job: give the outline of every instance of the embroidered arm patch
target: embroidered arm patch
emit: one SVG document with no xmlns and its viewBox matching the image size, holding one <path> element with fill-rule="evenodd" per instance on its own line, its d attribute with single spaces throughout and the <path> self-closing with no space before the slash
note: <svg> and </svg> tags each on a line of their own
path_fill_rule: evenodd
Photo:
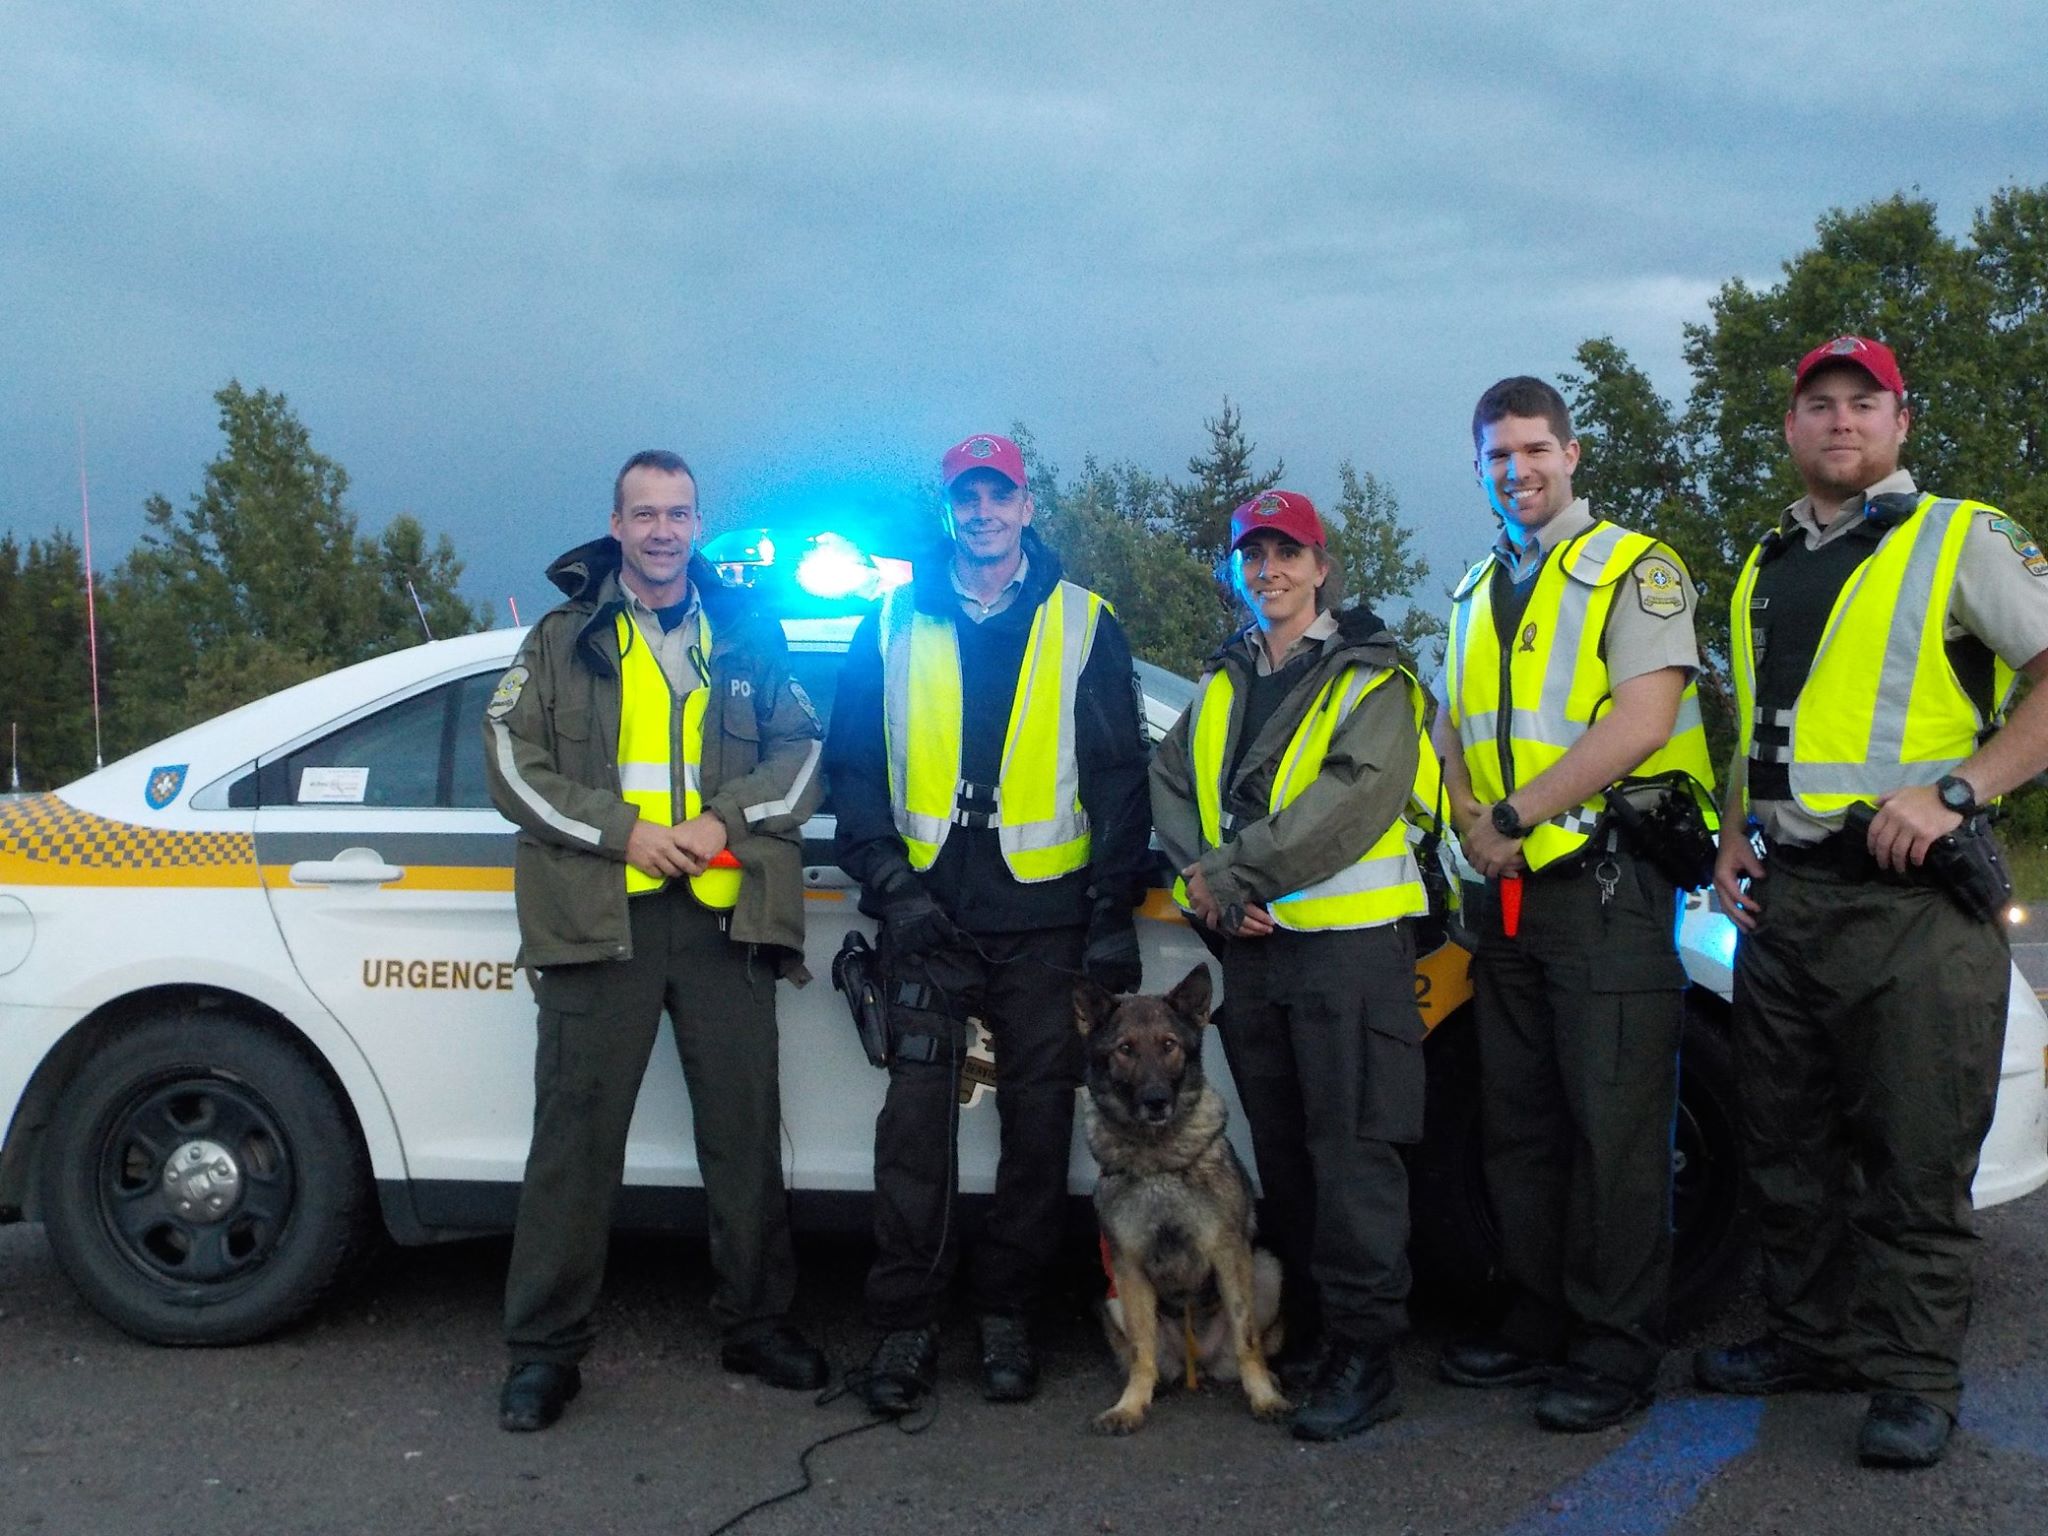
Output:
<svg viewBox="0 0 2048 1536">
<path fill-rule="evenodd" d="M 1639 562 L 1633 570 L 1640 605 L 1644 612 L 1654 617 L 1667 618 L 1683 612 L 1685 608 L 1684 579 L 1677 567 L 1670 561 L 1658 556 L 1651 556 Z"/>
</svg>

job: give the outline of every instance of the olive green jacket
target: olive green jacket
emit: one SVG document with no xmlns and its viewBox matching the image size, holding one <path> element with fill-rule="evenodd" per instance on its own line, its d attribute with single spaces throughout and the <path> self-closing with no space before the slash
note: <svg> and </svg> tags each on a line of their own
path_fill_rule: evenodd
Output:
<svg viewBox="0 0 2048 1536">
<path fill-rule="evenodd" d="M 569 597 L 535 624 L 492 699 L 483 724 L 488 781 L 494 805 L 519 827 L 514 880 L 522 966 L 541 967 L 631 956 L 624 862 L 628 837 L 640 813 L 621 794 L 617 760 L 620 707 L 618 545 L 608 535 L 559 557 L 547 574 Z M 791 679 L 781 627 L 696 556 L 689 573 L 712 630 L 701 777 L 705 808 L 726 826 L 729 847 L 741 864 L 741 886 L 728 931 L 733 941 L 771 947 L 781 974 L 802 981 L 804 911 L 801 826 L 822 797 L 819 725 L 806 697 Z"/>
<path fill-rule="evenodd" d="M 1347 664 L 1390 669 L 1400 660 L 1393 636 L 1368 609 L 1339 611 L 1337 632 L 1324 640 L 1316 662 L 1289 693 L 1239 759 L 1222 803 L 1239 825 L 1220 847 L 1204 849 L 1196 800 L 1191 748 L 1192 704 L 1155 751 L 1151 767 L 1151 800 L 1155 833 L 1176 873 L 1196 860 L 1219 907 L 1265 903 L 1329 878 L 1358 860 L 1404 814 L 1415 780 L 1421 747 L 1410 689 L 1399 677 L 1368 695 L 1335 730 L 1318 777 L 1280 812 L 1269 812 L 1273 782 L 1286 747 L 1324 686 Z M 1230 671 L 1235 692 L 1222 761 L 1228 766 L 1236 754 L 1259 635 L 1251 628 L 1229 642 L 1212 658 L 1203 675 L 1221 668 Z"/>
</svg>

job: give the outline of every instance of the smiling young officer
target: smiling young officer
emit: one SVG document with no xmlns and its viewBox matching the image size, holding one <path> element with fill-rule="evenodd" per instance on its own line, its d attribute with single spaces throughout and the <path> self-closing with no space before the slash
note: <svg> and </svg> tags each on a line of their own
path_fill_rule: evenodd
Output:
<svg viewBox="0 0 2048 1536">
<path fill-rule="evenodd" d="M 1445 1379 L 1474 1388 L 1547 1381 L 1535 1413 L 1544 1428 L 1577 1432 L 1611 1425 L 1648 1403 L 1658 1363 L 1670 1264 L 1671 1143 L 1684 972 L 1675 948 L 1675 885 L 1625 843 L 1605 810 L 1607 790 L 1625 777 L 1684 773 L 1704 797 L 1713 782 L 1691 677 L 1697 668 L 1692 580 L 1670 548 L 1598 518 L 1571 490 L 1579 453 L 1563 398 L 1545 381 L 1515 376 L 1486 390 L 1472 418 L 1479 479 L 1502 526 L 1498 543 L 1456 589 L 1436 733 L 1451 818 L 1469 860 L 1489 881 L 1474 964 L 1485 1168 L 1512 1296 L 1495 1334 L 1449 1345 L 1439 1365 Z"/>
<path fill-rule="evenodd" d="M 796 1279 L 781 1171 L 776 975 L 801 973 L 803 913 L 800 826 L 820 798 L 818 721 L 789 672 L 782 628 L 693 552 L 700 521 L 695 478 L 677 454 L 651 450 L 632 456 L 616 477 L 609 533 L 558 557 L 547 573 L 567 598 L 535 624 L 486 711 L 484 747 L 493 804 L 519 827 L 515 883 L 521 950 L 539 1004 L 534 1128 L 507 1279 L 505 1331 L 512 1366 L 501 1395 L 500 1425 L 516 1432 L 546 1428 L 580 1388 L 579 1360 L 588 1352 L 631 1118 L 663 1010 L 670 1016 L 689 1094 L 710 1226 L 711 1311 L 723 1329 L 722 1365 L 787 1389 L 822 1386 L 827 1362 L 786 1321 Z M 739 869 L 711 867 L 729 849 Z"/>
<path fill-rule="evenodd" d="M 1767 1333 L 1695 1356 L 1695 1377 L 1708 1389 L 1752 1394 L 1864 1385 L 1873 1392 L 1857 1449 L 1865 1464 L 1921 1468 L 1943 1455 L 1960 1394 L 1959 1358 L 1970 1306 L 1971 1187 L 1999 1082 L 2009 976 L 2007 941 L 1995 897 L 1971 914 L 1941 887 L 1930 845 L 1953 834 L 1981 843 L 1974 813 L 2048 764 L 2048 556 L 1996 507 L 1919 492 L 1899 461 L 1911 422 L 1898 360 L 1882 342 L 1844 335 L 1815 348 L 1799 362 L 1784 435 L 1806 493 L 1752 553 L 1733 597 L 1732 637 L 1740 732 L 1715 879 L 1722 904 L 1745 930 L 1735 965 L 1733 1029 L 1749 1175 L 1759 1211 Z M 2014 669 L 2038 684 L 1999 728 Z M 1875 812 L 1866 831 L 1844 824 L 1857 804 Z M 1761 862 L 1748 843 L 1752 816 L 1767 839 Z"/>
<path fill-rule="evenodd" d="M 1424 912 L 1427 901 L 1404 817 L 1418 768 L 1423 696 L 1385 625 L 1365 607 L 1328 611 L 1339 584 L 1320 518 L 1307 496 L 1274 489 L 1237 508 L 1231 521 L 1233 578 L 1254 620 L 1211 659 L 1196 699 L 1154 754 L 1151 797 L 1160 843 L 1182 876 L 1181 902 L 1220 942 L 1228 1007 L 1217 1016 L 1225 1052 L 1249 1123 L 1270 1222 L 1264 1235 L 1282 1258 L 1290 1356 L 1316 1368 L 1292 1428 L 1299 1439 L 1332 1440 L 1358 1433 L 1399 1410 L 1390 1348 L 1406 1324 L 1408 1187 L 1399 1145 L 1420 1140 L 1424 1107 L 1423 1026 L 1415 999 L 1414 944 L 1404 919 Z"/>
</svg>

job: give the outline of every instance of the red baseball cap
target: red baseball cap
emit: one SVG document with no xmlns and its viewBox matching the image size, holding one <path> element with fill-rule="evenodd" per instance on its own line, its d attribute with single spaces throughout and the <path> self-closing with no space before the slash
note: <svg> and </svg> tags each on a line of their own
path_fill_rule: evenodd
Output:
<svg viewBox="0 0 2048 1536">
<path fill-rule="evenodd" d="M 996 471 L 1020 488 L 1027 484 L 1027 476 L 1020 451 L 1016 443 L 1006 437 L 989 434 L 976 434 L 947 449 L 942 460 L 942 481 L 948 489 L 962 475 L 970 470 L 984 468 Z"/>
<path fill-rule="evenodd" d="M 1270 530 L 1303 545 L 1326 549 L 1326 537 L 1322 522 L 1312 502 L 1304 495 L 1288 491 L 1268 490 L 1243 503 L 1233 512 L 1230 527 L 1232 552 L 1254 533 Z"/>
<path fill-rule="evenodd" d="M 1844 362 L 1860 367 L 1880 385 L 1903 401 L 1906 395 L 1906 386 L 1895 355 L 1885 343 L 1854 335 L 1842 335 L 1820 345 L 1805 355 L 1796 367 L 1794 397 L 1812 372 L 1825 365 Z"/>
</svg>

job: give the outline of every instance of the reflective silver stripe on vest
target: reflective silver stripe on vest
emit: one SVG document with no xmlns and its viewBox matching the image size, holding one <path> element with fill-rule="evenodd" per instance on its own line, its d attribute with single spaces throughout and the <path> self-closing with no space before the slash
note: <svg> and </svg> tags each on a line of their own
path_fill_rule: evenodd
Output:
<svg viewBox="0 0 2048 1536">
<path fill-rule="evenodd" d="M 1089 622 L 1090 606 L 1087 591 L 1063 580 L 1047 600 L 1060 602 L 1062 647 L 1058 662 L 1059 705 L 1056 716 L 1054 816 L 1046 821 L 1012 825 L 1004 819 L 998 787 L 996 817 L 1000 846 L 1007 852 L 1036 851 L 1068 844 L 1090 832 L 1089 818 L 1079 803 L 1079 765 L 1075 739 L 1077 694 L 1080 676 L 1092 651 L 1094 628 Z M 1020 722 L 1029 717 L 1030 692 L 1044 663 L 1026 670 L 1017 683 L 1026 693 L 1011 713 Z M 1007 778 L 1015 740 L 1006 741 L 997 784 Z"/>
<path fill-rule="evenodd" d="M 1920 633 L 1934 600 L 1937 577 L 1950 522 L 1962 503 L 1952 499 L 1935 501 L 1921 513 L 1921 525 L 1903 577 L 1889 623 L 1867 760 L 1897 764 L 1903 755 L 1909 705 L 1919 658 Z M 1901 626 L 1899 616 L 1903 610 L 1915 622 Z"/>
<path fill-rule="evenodd" d="M 949 819 L 921 814 L 900 803 L 907 797 L 909 762 L 909 735 L 908 716 L 911 637 L 916 615 L 912 589 L 906 585 L 893 588 L 883 599 L 879 639 L 884 669 L 885 736 L 891 798 L 900 832 L 911 840 L 936 845 L 944 842 L 949 825 Z"/>
<path fill-rule="evenodd" d="M 623 793 L 650 793 L 667 794 L 673 791 L 668 763 L 625 763 L 618 766 Z"/>
<path fill-rule="evenodd" d="M 1568 750 L 1588 728 L 1588 722 L 1573 721 L 1564 706 L 1571 694 L 1577 658 L 1592 603 L 1600 587 L 1579 580 L 1560 568 L 1563 585 L 1550 643 L 1550 654 L 1536 709 L 1513 709 L 1510 725 L 1516 739 Z M 1572 546 L 1557 551 L 1557 560 L 1587 565 L 1597 575 L 1630 531 L 1604 522 Z M 1460 740 L 1467 748 L 1497 742 L 1499 707 L 1482 715 L 1468 713 L 1459 725 Z M 1470 603 L 1454 607 L 1454 637 L 1459 645 L 1461 683 L 1463 670 L 1463 627 L 1456 622 Z M 1496 638 L 1505 651 L 1515 643 L 1515 635 L 1502 636 L 1495 617 Z M 1694 724 L 1698 722 L 1696 701 L 1692 711 Z M 1542 707 L 1554 699 L 1555 706 Z"/>
<path fill-rule="evenodd" d="M 1398 854 L 1355 862 L 1328 878 L 1271 902 L 1270 907 L 1282 907 L 1292 902 L 1366 894 L 1395 888 L 1420 881 L 1419 869 L 1411 853 L 1404 851 Z"/>
</svg>

